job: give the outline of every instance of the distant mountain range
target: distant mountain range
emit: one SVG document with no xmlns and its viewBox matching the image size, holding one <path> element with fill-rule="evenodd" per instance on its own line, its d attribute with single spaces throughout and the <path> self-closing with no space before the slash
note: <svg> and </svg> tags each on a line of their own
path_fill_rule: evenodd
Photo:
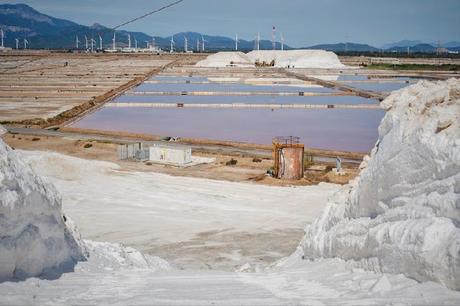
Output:
<svg viewBox="0 0 460 306">
<path fill-rule="evenodd" d="M 99 35 L 102 39 L 104 48 L 112 46 L 113 30 L 97 23 L 91 26 L 80 25 L 74 22 L 49 16 L 41 13 L 26 4 L 0 4 L 0 26 L 3 30 L 5 35 L 5 46 L 14 47 L 16 43 L 15 39 L 19 39 L 21 49 L 24 38 L 28 40 L 30 48 L 43 49 L 72 49 L 76 47 L 76 39 L 78 35 L 80 48 L 85 48 L 85 35 L 88 41 L 95 39 L 95 48 L 99 47 Z M 306 47 L 308 49 L 322 49 L 337 52 L 375 52 L 383 50 L 391 52 L 407 52 L 408 46 L 411 53 L 419 52 L 430 53 L 435 53 L 437 44 L 428 44 L 415 40 L 405 40 L 394 43 L 387 44 L 379 48 L 368 45 L 350 42 L 346 43 L 324 44 Z M 227 37 L 207 35 L 194 32 L 184 32 L 173 35 L 175 50 L 184 50 L 185 37 L 188 41 L 188 50 L 197 50 L 197 42 L 205 41 L 205 47 L 206 51 L 235 50 L 235 39 Z M 139 47 L 144 46 L 154 40 L 156 45 L 165 50 L 169 50 L 171 37 L 154 37 L 141 32 L 122 31 L 116 31 L 117 47 L 128 46 L 128 33 L 131 37 L 131 43 L 134 48 L 136 40 Z M 255 40 L 239 40 L 238 45 L 239 50 L 246 51 L 254 49 Z M 460 51 L 460 42 L 450 42 L 442 45 L 451 51 Z M 272 49 L 272 42 L 268 40 L 260 40 L 260 49 Z M 294 48 L 287 45 L 283 45 L 286 50 Z M 276 43 L 276 48 L 280 49 L 280 43 Z"/>
</svg>

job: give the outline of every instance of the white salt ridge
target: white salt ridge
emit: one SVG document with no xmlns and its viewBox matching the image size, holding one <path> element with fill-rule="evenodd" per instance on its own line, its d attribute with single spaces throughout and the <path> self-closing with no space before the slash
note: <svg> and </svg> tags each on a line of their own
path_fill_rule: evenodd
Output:
<svg viewBox="0 0 460 306">
<path fill-rule="evenodd" d="M 74 235 L 72 228 L 67 227 L 61 212 L 61 199 L 55 188 L 36 175 L 29 166 L 25 163 L 0 138 L 0 231 L 1 235 L 0 244 L 0 280 L 11 279 L 21 279 L 33 276 L 56 273 L 72 269 L 76 261 L 85 259 L 85 252 L 79 237 Z"/>
<path fill-rule="evenodd" d="M 66 272 L 72 272 L 78 261 L 87 261 L 84 268 L 94 271 L 98 269 L 119 269 L 124 267 L 135 268 L 147 268 L 153 271 L 170 269 L 169 264 L 160 258 L 142 254 L 135 249 L 115 244 L 87 241 L 83 241 L 76 227 L 68 217 L 63 216 L 61 209 L 61 198 L 54 186 L 35 174 L 28 164 L 23 161 L 21 155 L 11 149 L 0 138 L 0 282 L 8 280 L 19 280 L 34 276 L 40 276 L 46 278 L 55 278 Z M 82 173 L 73 169 L 56 169 L 59 173 L 79 176 L 83 179 Z"/>
<path fill-rule="evenodd" d="M 436 281 L 456 290 L 460 289 L 460 150 L 460 82 L 457 78 L 442 82 L 421 81 L 417 84 L 395 92 L 381 103 L 387 112 L 379 128 L 379 139 L 370 156 L 360 165 L 363 169 L 357 178 L 332 197 L 322 216 L 309 226 L 297 252 L 307 258 L 337 257 L 356 262 L 359 266 L 379 272 L 400 273 L 420 281 Z"/>
<path fill-rule="evenodd" d="M 210 55 L 205 59 L 198 62 L 195 66 L 202 67 L 225 67 L 229 66 L 244 67 L 249 67 L 254 66 L 250 59 L 246 55 L 245 53 L 241 52 L 219 52 L 214 54 Z"/>
<path fill-rule="evenodd" d="M 289 50 L 285 51 L 277 50 L 260 50 L 258 51 L 252 51 L 246 54 L 254 64 L 256 61 L 270 63 L 271 61 L 275 61 L 275 67 L 282 68 L 334 68 L 341 69 L 347 67 L 341 63 L 337 55 L 333 52 L 322 50 Z"/>
<path fill-rule="evenodd" d="M 274 59 L 276 68 L 316 68 L 339 69 L 347 68 L 341 63 L 337 55 L 333 52 L 321 50 L 289 50 L 285 51 L 277 50 L 260 50 L 258 51 L 252 51 L 246 54 L 239 52 L 220 52 L 211 55 L 196 64 L 199 67 L 226 67 L 230 66 L 245 67 L 254 67 L 257 60 L 259 62 L 271 63 Z"/>
</svg>

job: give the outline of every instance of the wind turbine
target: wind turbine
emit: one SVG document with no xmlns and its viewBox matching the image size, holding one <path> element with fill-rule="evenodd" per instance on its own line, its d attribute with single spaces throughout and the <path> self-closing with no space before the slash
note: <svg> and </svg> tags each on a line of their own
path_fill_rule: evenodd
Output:
<svg viewBox="0 0 460 306">
<path fill-rule="evenodd" d="M 260 50 L 260 32 L 258 32 L 256 36 L 255 43 L 255 50 Z"/>
<path fill-rule="evenodd" d="M 85 49 L 88 50 L 88 40 L 86 34 L 85 37 Z"/>
<path fill-rule="evenodd" d="M 99 38 L 99 49 L 102 50 L 103 48 L 103 40 L 100 34 L 99 36 L 98 34 Z"/>
<path fill-rule="evenodd" d="M 4 34 L 3 29 L 0 28 L 1 40 L 1 48 L 4 48 Z"/>
<path fill-rule="evenodd" d="M 24 49 L 27 49 L 27 44 L 29 43 L 27 39 L 24 38 Z"/>
<path fill-rule="evenodd" d="M 76 37 L 75 43 L 76 49 L 79 49 L 79 44 L 80 42 L 77 34 Z"/>
<path fill-rule="evenodd" d="M 173 53 L 174 51 L 174 36 L 171 36 L 170 45 L 170 53 Z"/>
<path fill-rule="evenodd" d="M 238 51 L 238 33 L 236 33 L 235 38 L 235 51 Z"/>
<path fill-rule="evenodd" d="M 203 36 L 201 34 L 202 44 L 202 52 L 205 52 L 205 42 L 207 41 L 205 41 Z"/>
<path fill-rule="evenodd" d="M 199 54 L 200 50 L 200 45 L 199 38 L 196 42 L 196 50 Z"/>
<path fill-rule="evenodd" d="M 281 46 L 281 50 L 284 51 L 284 38 L 283 33 L 280 33 Z"/>
<path fill-rule="evenodd" d="M 131 37 L 129 33 L 127 34 L 128 36 L 128 48 L 131 49 Z"/>
<path fill-rule="evenodd" d="M 135 49 L 139 48 L 138 47 L 138 42 L 136 38 L 134 38 L 135 44 Z"/>
<path fill-rule="evenodd" d="M 276 48 L 276 28 L 274 25 L 272 28 L 272 49 L 275 50 Z"/>
<path fill-rule="evenodd" d="M 16 45 L 16 49 L 19 49 L 19 39 L 17 38 L 15 38 Z"/>
<path fill-rule="evenodd" d="M 91 51 L 93 54 L 94 50 L 94 46 L 96 42 L 93 38 L 90 39 L 91 47 Z"/>
<path fill-rule="evenodd" d="M 149 41 L 145 41 L 146 43 L 146 47 L 148 50 L 149 46 Z"/>
<path fill-rule="evenodd" d="M 112 40 L 113 46 L 113 50 L 116 50 L 116 31 L 114 31 L 114 34 Z"/>
<path fill-rule="evenodd" d="M 188 51 L 188 41 L 187 37 L 184 36 L 184 52 L 187 53 Z"/>
</svg>

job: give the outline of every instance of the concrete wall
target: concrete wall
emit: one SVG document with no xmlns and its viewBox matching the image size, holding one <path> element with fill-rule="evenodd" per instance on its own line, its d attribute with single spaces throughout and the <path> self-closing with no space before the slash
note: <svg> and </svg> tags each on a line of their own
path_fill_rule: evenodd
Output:
<svg viewBox="0 0 460 306">
<path fill-rule="evenodd" d="M 149 155 L 149 160 L 154 162 L 161 163 L 177 165 L 184 165 L 192 162 L 191 155 L 191 148 L 184 146 L 162 145 L 154 145 L 149 148 L 150 152 Z"/>
</svg>

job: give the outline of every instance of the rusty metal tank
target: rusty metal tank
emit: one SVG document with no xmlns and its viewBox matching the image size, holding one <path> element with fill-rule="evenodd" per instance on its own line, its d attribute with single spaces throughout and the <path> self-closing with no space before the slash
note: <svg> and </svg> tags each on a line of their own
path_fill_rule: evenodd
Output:
<svg viewBox="0 0 460 306">
<path fill-rule="evenodd" d="M 283 137 L 277 137 L 273 139 L 273 147 L 274 169 L 273 176 L 280 179 L 293 180 L 298 180 L 304 177 L 304 145 L 299 143 L 299 137 L 291 136 Z"/>
</svg>

